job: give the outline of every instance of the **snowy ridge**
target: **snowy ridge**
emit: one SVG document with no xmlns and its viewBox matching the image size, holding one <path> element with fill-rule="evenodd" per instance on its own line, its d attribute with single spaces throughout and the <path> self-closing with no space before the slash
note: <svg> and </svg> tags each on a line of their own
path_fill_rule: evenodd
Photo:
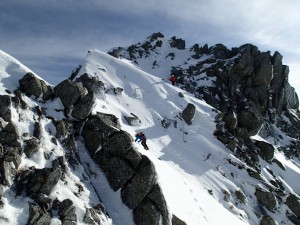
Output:
<svg viewBox="0 0 300 225">
<path fill-rule="evenodd" d="M 146 155 L 154 163 L 159 184 L 165 197 L 169 211 L 189 225 L 214 225 L 225 224 L 238 225 L 247 224 L 251 225 L 258 224 L 262 215 L 270 215 L 281 224 L 290 225 L 294 224 L 286 217 L 287 206 L 279 206 L 272 212 L 268 211 L 258 203 L 254 194 L 257 186 L 265 190 L 264 185 L 274 186 L 270 181 L 279 178 L 287 193 L 300 194 L 298 182 L 300 171 L 300 163 L 298 159 L 289 159 L 279 150 L 272 139 L 265 140 L 258 135 L 250 138 L 264 141 L 274 145 L 275 149 L 275 157 L 285 169 L 280 168 L 276 163 L 269 164 L 259 157 L 262 181 L 249 176 L 247 170 L 253 170 L 247 164 L 235 157 L 231 151 L 214 136 L 218 111 L 203 101 L 176 86 L 172 86 L 170 82 L 166 79 L 172 66 L 182 65 L 188 68 L 189 64 L 184 62 L 195 59 L 190 58 L 190 50 L 180 50 L 171 48 L 163 43 L 156 55 L 150 54 L 151 60 L 136 59 L 138 64 L 132 62 L 125 58 L 118 59 L 96 49 L 90 50 L 83 62 L 77 77 L 86 74 L 104 83 L 105 90 L 97 94 L 96 104 L 91 114 L 99 112 L 115 115 L 119 120 L 121 128 L 133 136 L 139 131 L 143 131 L 147 137 L 148 151 L 144 150 L 139 143 L 133 143 L 134 147 L 142 154 Z M 103 225 L 134 225 L 131 211 L 121 202 L 120 191 L 113 192 L 100 168 L 95 164 L 89 155 L 82 141 L 77 141 L 76 146 L 81 162 L 75 166 L 66 161 L 68 168 L 64 180 L 59 180 L 49 196 L 53 200 L 71 199 L 76 208 L 77 224 L 87 224 L 83 221 L 86 208 L 90 208 L 102 201 L 110 217 L 103 214 L 101 220 Z M 51 161 L 63 156 L 73 154 L 59 140 L 56 145 L 52 140 L 53 136 L 56 132 L 56 128 L 51 117 L 57 119 L 66 119 L 63 110 L 63 105 L 58 98 L 44 103 L 24 95 L 23 99 L 29 107 L 25 109 L 16 108 L 12 103 L 12 118 L 21 137 L 22 146 L 33 132 L 35 124 L 38 120 L 42 127 L 39 150 L 29 159 L 23 152 L 21 156 L 21 163 L 18 170 L 25 170 L 33 166 L 37 168 L 51 168 Z M 7 224 L 27 224 L 28 214 L 28 202 L 34 202 L 31 198 L 20 195 L 16 197 L 13 188 L 5 185 L 2 198 L 3 206 L 0 210 L 0 219 Z M 31 70 L 4 52 L 0 52 L 0 95 L 7 94 L 6 89 L 13 91 L 19 86 L 18 80 Z M 196 114 L 191 125 L 186 125 L 179 115 L 189 102 L 196 106 Z M 123 116 L 137 115 L 141 123 L 130 126 Z M 274 132 L 282 137 L 282 143 L 288 143 L 292 140 L 274 125 Z M 47 116 L 38 117 L 37 112 L 33 109 L 38 106 L 45 109 Z M 56 210 L 50 224 L 57 225 L 62 224 Z M 213 78 L 204 77 L 198 82 L 213 84 Z M 176 61 L 166 56 L 170 49 L 176 53 Z M 163 119 L 167 120 L 172 125 L 166 129 L 161 124 Z M 113 90 L 118 87 L 123 89 L 122 95 L 116 95 Z M 158 62 L 154 70 L 151 63 L 154 58 Z M 199 60 L 204 61 L 213 56 L 207 55 Z M 245 196 L 242 201 L 237 193 L 241 193 Z M 281 202 L 285 201 L 287 197 L 283 196 Z M 185 96 L 180 98 L 179 91 Z"/>
</svg>

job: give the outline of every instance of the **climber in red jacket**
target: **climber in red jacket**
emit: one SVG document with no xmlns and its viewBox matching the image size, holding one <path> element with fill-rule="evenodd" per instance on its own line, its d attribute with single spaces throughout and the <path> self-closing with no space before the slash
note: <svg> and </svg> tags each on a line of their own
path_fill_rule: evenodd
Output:
<svg viewBox="0 0 300 225">
<path fill-rule="evenodd" d="M 172 74 L 170 78 L 169 79 L 172 83 L 173 87 L 176 83 L 176 77 Z"/>
</svg>

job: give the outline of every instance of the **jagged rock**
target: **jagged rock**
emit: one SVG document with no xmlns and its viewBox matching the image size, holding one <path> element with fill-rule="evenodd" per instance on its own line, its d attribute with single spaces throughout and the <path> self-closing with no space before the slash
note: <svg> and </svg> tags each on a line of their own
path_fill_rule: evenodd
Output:
<svg viewBox="0 0 300 225">
<path fill-rule="evenodd" d="M 262 125 L 262 123 L 258 117 L 257 115 L 252 112 L 248 111 L 243 111 L 238 114 L 238 126 L 242 128 L 246 128 L 250 136 L 253 136 L 257 134 L 260 129 Z"/>
<path fill-rule="evenodd" d="M 82 120 L 88 117 L 92 110 L 94 106 L 96 97 L 94 93 L 95 92 L 90 92 L 82 98 L 74 107 L 71 115 L 76 119 L 81 120 Z"/>
<path fill-rule="evenodd" d="M 120 49 L 114 49 L 110 52 L 108 52 L 108 54 L 116 58 L 120 58 Z"/>
<path fill-rule="evenodd" d="M 70 199 L 64 199 L 59 205 L 59 212 L 60 220 L 62 221 L 62 225 L 75 225 L 77 224 L 77 220 L 76 209 L 73 203 Z"/>
<path fill-rule="evenodd" d="M 182 115 L 181 115 L 185 122 L 189 125 L 191 125 L 196 112 L 196 108 L 195 105 L 194 105 L 190 103 L 189 103 L 185 109 L 183 110 Z"/>
<path fill-rule="evenodd" d="M 9 147 L 5 146 L 4 149 L 3 160 L 7 162 L 12 162 L 14 165 L 17 170 L 18 168 L 21 163 L 21 153 L 22 151 L 20 147 Z"/>
<path fill-rule="evenodd" d="M 290 194 L 287 198 L 285 203 L 295 215 L 299 218 L 300 218 L 300 199 L 296 196 L 292 194 Z"/>
<path fill-rule="evenodd" d="M 43 168 L 45 169 L 36 169 L 31 175 L 28 182 L 27 183 L 27 191 L 28 195 L 33 196 L 34 196 L 41 193 L 46 195 L 50 194 L 53 188 L 58 182 L 62 175 L 60 168 L 55 168 L 54 170 L 47 168 Z"/>
<path fill-rule="evenodd" d="M 71 80 L 67 79 L 58 84 L 54 89 L 54 95 L 55 97 L 59 97 L 62 103 L 65 108 L 69 108 L 74 105 L 80 100 L 81 100 L 84 95 L 84 89 L 77 83 Z"/>
<path fill-rule="evenodd" d="M 19 90 L 18 89 L 14 91 L 14 92 L 16 96 L 12 98 L 12 100 L 15 104 L 15 106 L 17 109 L 21 107 L 23 109 L 27 109 L 29 107 L 25 101 L 23 99 L 23 93 Z"/>
<path fill-rule="evenodd" d="M 257 72 L 255 73 L 254 82 L 253 84 L 256 86 L 262 86 L 266 87 L 270 85 L 272 78 L 272 68 L 270 56 L 268 52 L 264 53 L 262 53 L 259 55 L 258 62 L 256 66 L 257 68 Z"/>
<path fill-rule="evenodd" d="M 113 89 L 116 96 L 117 95 L 122 95 L 123 92 L 123 88 L 119 87 L 117 87 Z"/>
<path fill-rule="evenodd" d="M 235 193 L 236 196 L 240 201 L 241 202 L 244 204 L 246 204 L 246 197 L 244 193 L 240 190 L 236 190 Z"/>
<path fill-rule="evenodd" d="M 75 82 L 81 82 L 83 86 L 84 87 L 86 88 L 88 92 L 94 92 L 95 94 L 99 93 L 103 88 L 104 90 L 104 84 L 101 80 L 100 82 L 96 77 L 89 76 L 89 75 L 85 73 L 86 74 L 79 76 L 81 77 L 76 78 Z"/>
<path fill-rule="evenodd" d="M 159 185 L 157 184 L 156 184 L 151 191 L 147 197 L 151 202 L 159 211 L 162 216 L 162 225 L 168 225 L 170 221 L 169 220 L 169 214 L 167 209 L 167 205 L 163 194 Z"/>
<path fill-rule="evenodd" d="M 227 113 L 226 114 L 224 117 L 225 127 L 230 130 L 233 131 L 235 128 L 237 124 L 237 117 L 235 113 L 236 112 L 231 111 Z"/>
<path fill-rule="evenodd" d="M 115 132 L 119 130 L 120 126 L 117 118 L 113 115 L 97 113 L 96 115 L 90 116 L 89 117 L 84 126 L 82 132 L 82 137 L 83 135 L 85 145 L 93 157 L 99 147 L 102 147 L 106 141 L 107 138 Z"/>
<path fill-rule="evenodd" d="M 284 94 L 285 109 L 299 109 L 299 101 L 298 96 L 294 88 L 288 83 L 286 84 L 285 85 L 285 96 Z"/>
<path fill-rule="evenodd" d="M 105 174 L 112 189 L 115 191 L 119 190 L 120 188 L 124 186 L 127 181 L 134 175 L 134 170 L 128 162 L 122 158 L 115 156 L 110 155 L 109 153 L 104 153 L 106 152 L 99 151 L 96 156 L 95 159 L 98 164 L 101 168 Z"/>
<path fill-rule="evenodd" d="M 11 179 L 15 172 L 15 169 L 13 169 L 10 163 L 5 161 L 1 159 L 0 162 L 0 180 L 1 184 L 6 185 L 10 185 L 12 179 Z"/>
<path fill-rule="evenodd" d="M 33 139 L 30 139 L 26 141 L 25 140 L 24 152 L 28 158 L 32 158 L 31 157 L 34 153 L 38 151 L 39 147 L 39 141 L 35 138 L 31 138 Z"/>
<path fill-rule="evenodd" d="M 10 122 L 11 120 L 11 108 L 10 110 L 11 104 L 11 97 L 7 95 L 0 95 L 0 117 L 2 117 L 5 121 Z"/>
<path fill-rule="evenodd" d="M 0 132 L 0 143 L 2 143 L 2 145 L 5 145 L 13 147 L 20 147 L 21 145 L 19 138 L 19 135 L 18 131 L 15 126 L 13 122 L 9 122 Z"/>
<path fill-rule="evenodd" d="M 141 124 L 141 120 L 135 115 L 132 113 L 130 114 L 134 116 L 124 116 L 124 119 L 127 121 L 128 125 L 133 126 L 137 126 Z"/>
<path fill-rule="evenodd" d="M 63 120 L 58 120 L 60 121 L 56 121 L 54 124 L 56 128 L 56 138 L 61 139 L 61 138 L 65 138 L 67 136 L 69 127 L 71 126 L 67 121 Z"/>
<path fill-rule="evenodd" d="M 51 218 L 50 213 L 44 211 L 38 206 L 37 205 L 29 204 L 29 219 L 28 217 L 27 225 L 50 225 L 51 221 Z"/>
<path fill-rule="evenodd" d="M 144 224 L 151 225 L 159 225 L 161 215 L 160 214 L 156 207 L 152 203 L 150 200 L 147 199 L 145 200 L 133 210 L 133 218 L 136 225 L 146 225 Z"/>
<path fill-rule="evenodd" d="M 185 222 L 180 219 L 175 215 L 173 213 L 172 218 L 172 225 L 187 225 Z"/>
<path fill-rule="evenodd" d="M 146 156 L 142 156 L 141 164 L 140 167 L 136 173 L 130 180 L 130 182 L 126 183 L 124 187 L 122 188 L 121 192 L 121 196 L 123 203 L 129 207 L 131 209 L 133 209 L 137 207 L 149 193 L 153 187 L 155 183 L 156 179 L 155 180 L 156 174 L 155 169 L 153 163 Z"/>
<path fill-rule="evenodd" d="M 38 79 L 35 75 L 30 72 L 28 72 L 23 78 L 19 80 L 20 87 L 21 91 L 22 91 L 29 96 L 34 96 L 37 98 L 42 97 L 44 101 L 45 101 L 49 100 L 52 96 L 52 88 L 48 85 L 45 82 L 45 81 Z"/>
<path fill-rule="evenodd" d="M 44 212 L 46 212 L 50 210 L 52 206 L 52 200 L 43 194 L 38 194 L 38 195 L 35 199 L 38 204 Z"/>
<path fill-rule="evenodd" d="M 275 149 L 274 149 L 273 145 L 270 144 L 262 141 L 258 141 L 254 144 L 257 146 L 258 150 L 258 154 L 265 160 L 269 162 L 273 159 L 274 155 L 274 153 Z"/>
<path fill-rule="evenodd" d="M 269 216 L 263 216 L 260 222 L 260 225 L 276 225 L 277 224 L 273 218 Z"/>
<path fill-rule="evenodd" d="M 276 94 L 283 86 L 284 77 L 283 74 L 283 69 L 282 60 L 283 56 L 277 51 L 276 51 L 273 56 L 272 58 L 273 70 L 273 76 L 271 84 L 272 91 L 273 89 Z"/>
<path fill-rule="evenodd" d="M 101 207 L 86 208 L 86 212 L 84 217 L 83 222 L 90 224 L 97 225 L 95 224 L 100 224 L 104 223 L 103 218 L 104 216 L 106 219 L 106 213 L 104 207 L 100 204 L 98 205 Z"/>
<path fill-rule="evenodd" d="M 178 40 L 174 35 L 171 39 L 170 46 L 174 48 L 176 48 L 180 50 L 186 49 L 185 48 L 185 41 L 180 38 Z"/>
<path fill-rule="evenodd" d="M 268 209 L 269 211 L 274 212 L 275 208 L 277 204 L 277 202 L 275 196 L 270 192 L 263 190 L 259 188 L 256 188 L 255 195 L 259 203 Z"/>
<path fill-rule="evenodd" d="M 230 57 L 231 56 L 230 52 L 227 48 L 227 47 L 222 44 L 216 44 L 213 48 L 214 54 L 216 58 L 221 59 L 226 59 Z"/>
<path fill-rule="evenodd" d="M 39 123 L 41 122 L 35 122 L 34 126 L 33 135 L 33 136 L 39 140 L 42 138 L 43 129 L 41 124 Z"/>
</svg>

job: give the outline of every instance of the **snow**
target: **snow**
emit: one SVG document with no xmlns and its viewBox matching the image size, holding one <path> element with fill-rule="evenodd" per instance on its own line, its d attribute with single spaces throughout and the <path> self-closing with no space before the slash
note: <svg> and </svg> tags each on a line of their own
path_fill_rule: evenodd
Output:
<svg viewBox="0 0 300 225">
<path fill-rule="evenodd" d="M 139 67 L 125 59 L 116 59 L 101 51 L 95 49 L 90 50 L 82 65 L 79 75 L 86 73 L 91 76 L 95 76 L 104 83 L 106 88 L 111 90 L 98 96 L 93 113 L 99 112 L 117 115 L 119 119 L 121 128 L 133 136 L 137 132 L 142 131 L 146 134 L 149 151 L 144 150 L 140 144 L 133 143 L 134 147 L 141 153 L 149 157 L 155 165 L 158 181 L 165 197 L 170 212 L 178 217 L 189 225 L 210 225 L 229 224 L 233 225 L 258 224 L 259 220 L 255 213 L 258 204 L 252 196 L 258 183 L 256 179 L 249 177 L 245 169 L 239 169 L 228 162 L 228 160 L 238 163 L 247 168 L 245 164 L 234 156 L 225 146 L 214 137 L 216 110 L 201 100 L 162 79 L 166 74 L 163 69 L 156 70 L 151 74 L 150 65 L 139 63 Z M 83 143 L 76 143 L 82 164 L 74 169 L 70 168 L 66 175 L 65 182 L 59 181 L 49 197 L 61 200 L 70 198 L 76 206 L 78 218 L 78 224 L 84 224 L 82 221 L 86 208 L 97 204 L 99 197 L 104 204 L 112 220 L 102 224 L 133 225 L 132 212 L 122 203 L 119 191 L 115 192 L 110 188 L 105 176 L 86 151 Z M 49 119 L 43 118 L 41 123 L 45 130 L 42 135 L 40 150 L 30 159 L 23 155 L 20 170 L 34 166 L 38 168 L 49 167 L 48 162 L 44 157 L 44 153 L 50 153 L 50 160 L 65 154 L 63 147 L 59 143 L 55 146 L 51 141 L 50 135 L 55 132 L 55 128 Z M 0 51 L 0 94 L 6 94 L 5 89 L 15 90 L 18 86 L 18 80 L 30 70 L 15 59 Z M 5 189 L 3 194 L 4 208 L 0 210 L 0 216 L 10 218 L 9 224 L 27 224 L 28 206 L 22 196 L 14 197 L 9 189 Z M 286 188 L 299 194 L 300 190 L 297 181 L 299 177 L 300 169 L 299 162 L 286 159 L 282 153 L 277 151 L 275 156 L 284 166 L 287 170 L 283 170 L 276 165 L 272 166 L 274 175 L 280 177 Z M 19 119 L 19 113 L 13 111 L 13 116 L 20 134 L 28 133 L 32 134 L 32 128 L 35 121 L 34 113 L 29 110 L 21 110 L 22 119 Z M 45 107 L 48 114 L 59 119 L 64 118 L 63 113 L 58 110 L 63 108 L 61 102 L 57 100 L 43 104 L 32 99 L 26 97 L 27 102 Z M 179 115 L 189 102 L 196 106 L 196 113 L 193 123 L 189 126 L 179 119 Z M 137 115 L 142 123 L 135 126 L 129 126 L 123 116 L 130 116 L 132 112 Z M 167 130 L 160 125 L 163 118 L 178 122 L 176 128 L 173 123 Z M 292 224 L 283 218 L 285 210 L 281 212 L 271 213 L 272 217 L 287 224 Z M 247 198 L 245 204 L 239 202 L 234 194 L 236 190 L 242 191 Z M 177 58 L 176 65 L 186 54 L 174 49 Z M 123 95 L 115 95 L 112 89 L 119 87 L 123 88 Z M 83 191 L 79 197 L 73 194 L 78 192 L 78 183 L 83 184 Z M 264 168 L 263 175 L 267 182 L 273 178 Z M 60 224 L 58 217 L 52 219 L 51 225 Z M 271 166 L 261 160 L 263 168 Z M 229 193 L 228 200 L 224 199 L 224 193 Z M 178 92 L 183 92 L 184 97 L 179 97 Z M 160 68 L 166 68 L 170 65 L 160 65 Z M 252 139 L 264 140 L 257 136 Z M 288 136 L 283 141 L 288 141 Z"/>
</svg>

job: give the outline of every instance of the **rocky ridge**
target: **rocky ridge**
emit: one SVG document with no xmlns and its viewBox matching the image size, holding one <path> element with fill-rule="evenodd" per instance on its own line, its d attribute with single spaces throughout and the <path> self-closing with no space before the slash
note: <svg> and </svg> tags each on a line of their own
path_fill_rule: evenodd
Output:
<svg viewBox="0 0 300 225">
<path fill-rule="evenodd" d="M 83 200 L 93 174 L 84 163 L 80 155 L 82 151 L 87 150 L 94 161 L 105 175 L 113 191 L 120 191 L 122 202 L 132 211 L 135 224 L 175 224 L 186 224 L 175 215 L 170 215 L 167 204 L 157 181 L 156 171 L 150 159 L 133 148 L 131 136 L 120 127 L 119 120 L 114 114 L 92 113 L 97 94 L 109 91 L 103 82 L 88 74 L 80 74 L 80 67 L 68 78 L 53 88 L 31 72 L 26 72 L 19 80 L 18 88 L 14 90 L 6 90 L 7 94 L 0 95 L 0 158 L 1 174 L 0 197 L 9 191 L 16 195 L 28 198 L 28 213 L 27 224 L 49 224 L 55 220 L 59 220 L 61 224 L 113 224 L 99 197 L 91 204 L 85 205 L 85 212 L 78 215 L 78 209 L 84 207 L 69 198 L 62 199 L 57 195 L 53 194 L 62 183 L 71 183 L 74 190 L 73 197 Z M 203 99 L 217 110 L 215 137 L 226 145 L 231 152 L 246 164 L 239 164 L 228 159 L 228 163 L 239 169 L 244 170 L 257 182 L 254 195 L 250 198 L 255 198 L 260 208 L 254 210 L 262 225 L 276 224 L 276 214 L 281 209 L 286 209 L 285 214 L 289 222 L 300 225 L 299 205 L 299 194 L 287 188 L 280 177 L 273 174 L 272 167 L 278 167 L 284 172 L 285 168 L 278 159 L 274 158 L 274 151 L 283 151 L 290 160 L 299 160 L 299 103 L 297 95 L 288 82 L 288 67 L 282 64 L 282 56 L 276 51 L 272 57 L 269 52 L 262 53 L 254 46 L 249 44 L 230 50 L 220 44 L 211 47 L 195 45 L 186 50 L 184 40 L 174 37 L 165 42 L 163 34 L 157 33 L 150 36 L 146 42 L 124 48 L 116 48 L 109 53 L 115 57 L 125 57 L 142 66 L 147 62 L 153 66 L 144 69 L 152 71 L 160 71 L 160 64 L 170 62 L 170 68 L 164 68 L 165 72 L 174 73 L 179 81 L 179 87 L 192 93 L 198 98 Z M 195 113 L 195 107 L 191 103 L 181 114 L 182 118 L 187 124 L 191 124 Z M 250 197 L 238 190 L 233 194 L 224 192 L 224 198 L 230 199 L 236 196 L 240 201 L 239 205 L 246 204 Z M 47 108 L 47 103 L 59 100 L 63 106 L 54 113 Z M 190 56 L 180 63 L 176 59 L 177 53 L 182 51 L 188 52 Z M 265 138 L 272 137 L 273 141 L 269 143 L 252 138 L 257 134 Z M 163 54 L 159 50 L 166 45 L 175 51 Z M 31 128 L 25 131 L 18 128 L 21 123 L 28 123 Z M 81 169 L 80 179 L 76 180 L 74 176 L 75 167 Z M 35 168 L 37 158 L 45 162 L 44 167 Z M 282 135 L 289 137 L 291 141 L 288 145 L 282 142 Z M 113 91 L 117 95 L 122 94 L 122 88 L 116 86 Z M 45 139 L 50 137 L 52 145 L 45 147 Z M 10 223 L 10 218 L 1 215 L 0 220 Z M 272 179 L 267 179 L 262 172 L 266 170 Z M 32 160 L 31 164 L 24 166 L 24 161 Z M 1 207 L 7 207 L 7 203 L 1 201 Z M 169 120 L 163 125 L 167 130 Z"/>
</svg>

